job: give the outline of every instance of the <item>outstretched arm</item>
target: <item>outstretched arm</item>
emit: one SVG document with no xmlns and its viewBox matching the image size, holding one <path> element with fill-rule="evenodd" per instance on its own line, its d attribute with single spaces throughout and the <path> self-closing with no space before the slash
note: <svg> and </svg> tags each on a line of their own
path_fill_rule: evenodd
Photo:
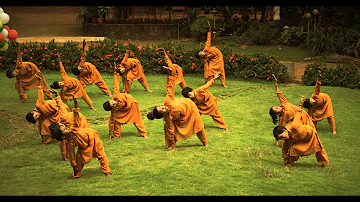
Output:
<svg viewBox="0 0 360 202">
<path fill-rule="evenodd" d="M 207 34 L 207 39 L 205 45 L 205 49 L 206 49 L 210 48 L 211 44 L 211 26 L 209 22 L 208 21 L 209 27 Z"/>
<path fill-rule="evenodd" d="M 159 48 L 163 50 L 164 54 L 165 61 L 170 68 L 171 68 L 172 64 L 173 64 L 166 51 L 164 48 Z"/>
<path fill-rule="evenodd" d="M 279 89 L 276 77 L 273 73 L 272 76 L 274 77 L 275 83 L 275 87 L 276 93 L 280 102 L 280 104 L 288 103 L 287 99 L 283 96 L 282 91 Z"/>
<path fill-rule="evenodd" d="M 85 60 L 86 54 L 85 49 L 86 43 L 84 38 L 83 43 L 82 52 L 80 58 L 80 66 L 83 66 L 85 64 Z"/>
<path fill-rule="evenodd" d="M 319 79 L 316 81 L 316 83 L 314 89 L 314 94 L 319 95 L 320 93 L 320 87 L 322 83 Z"/>
<path fill-rule="evenodd" d="M 74 120 L 74 124 L 73 124 L 75 128 L 78 128 L 80 125 L 80 115 L 79 117 L 80 108 L 78 108 L 78 101 L 75 97 L 73 93 L 72 95 L 74 103 L 73 112 Z"/>
<path fill-rule="evenodd" d="M 41 84 L 40 83 L 37 87 L 38 91 L 38 96 L 36 102 L 36 108 L 43 107 L 41 106 L 45 103 L 43 89 L 43 85 Z"/>
<path fill-rule="evenodd" d="M 64 67 L 62 62 L 61 61 L 60 54 L 58 55 L 59 65 L 60 71 L 62 79 L 63 80 L 67 80 L 69 78 Z"/>
<path fill-rule="evenodd" d="M 16 66 L 20 66 L 22 63 L 22 56 L 20 48 L 20 43 L 18 42 L 16 42 L 16 49 L 17 55 Z"/>
<path fill-rule="evenodd" d="M 120 94 L 120 88 L 119 90 L 120 80 L 120 74 L 115 71 L 114 70 L 113 86 L 114 94 L 113 92 L 114 96 L 114 97 Z"/>
</svg>

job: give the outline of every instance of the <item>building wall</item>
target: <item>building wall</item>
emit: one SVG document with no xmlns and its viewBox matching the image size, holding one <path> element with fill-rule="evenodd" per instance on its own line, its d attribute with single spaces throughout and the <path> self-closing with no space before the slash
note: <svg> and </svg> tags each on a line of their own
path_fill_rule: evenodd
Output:
<svg viewBox="0 0 360 202">
<path fill-rule="evenodd" d="M 10 20 L 7 24 L 11 29 L 15 29 L 19 34 L 19 38 L 23 37 L 27 37 L 58 36 L 87 36 L 87 33 L 83 32 L 81 23 L 76 21 L 76 15 L 82 6 L 2 6 L 1 8 L 10 16 Z"/>
</svg>

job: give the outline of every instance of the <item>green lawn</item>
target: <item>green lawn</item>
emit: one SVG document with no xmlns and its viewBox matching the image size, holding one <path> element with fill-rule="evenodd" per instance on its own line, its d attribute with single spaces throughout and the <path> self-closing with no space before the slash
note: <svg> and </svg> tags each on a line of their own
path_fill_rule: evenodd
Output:
<svg viewBox="0 0 360 202">
<path fill-rule="evenodd" d="M 29 102 L 20 104 L 14 85 L 14 81 L 5 77 L 5 72 L 0 70 L 1 78 L 0 114 L 1 142 L 0 189 L 1 195 L 28 196 L 38 195 L 43 196 L 68 195 L 75 196 L 94 195 L 105 196 L 165 196 L 292 196 L 353 196 L 360 195 L 360 163 L 358 159 L 360 152 L 358 148 L 360 140 L 358 125 L 360 121 L 360 91 L 346 88 L 321 86 L 322 92 L 328 93 L 332 98 L 338 135 L 333 135 L 326 120 L 318 122 L 318 133 L 329 157 L 331 166 L 327 168 L 321 167 L 314 155 L 300 158 L 295 167 L 287 168 L 282 165 L 281 149 L 274 146 L 275 142 L 272 132 L 274 126 L 268 113 L 270 107 L 279 104 L 272 82 L 263 81 L 227 79 L 228 88 L 223 88 L 218 80 L 208 89 L 219 99 L 219 108 L 229 126 L 231 132 L 227 132 L 216 127 L 210 116 L 202 115 L 209 143 L 209 147 L 204 147 L 195 135 L 189 139 L 178 143 L 174 150 L 168 151 L 165 147 L 162 120 L 147 120 L 146 115 L 154 106 L 162 104 L 165 94 L 165 75 L 146 75 L 152 93 L 147 92 L 137 81 L 133 83 L 130 94 L 134 96 L 138 101 L 150 138 L 141 138 L 133 124 L 123 125 L 123 138 L 109 141 L 107 131 L 107 121 L 110 113 L 103 110 L 102 105 L 108 98 L 94 85 L 86 87 L 89 95 L 98 111 L 92 111 L 83 100 L 79 99 L 80 110 L 88 119 L 92 128 L 99 131 L 108 157 L 113 176 L 107 179 L 102 173 L 99 162 L 95 159 L 84 166 L 82 178 L 75 180 L 70 180 L 72 169 L 68 161 L 62 161 L 56 140 L 47 146 L 41 145 L 41 140 L 36 127 L 25 121 L 25 115 L 35 107 L 36 90 L 27 91 Z M 294 104 L 298 104 L 302 95 L 309 98 L 313 91 L 313 86 L 287 86 L 280 84 L 280 88 L 287 99 Z M 184 75 L 188 86 L 196 88 L 203 84 L 204 78 L 200 75 Z M 59 72 L 43 72 L 49 84 L 61 78 Z M 102 75 L 112 91 L 112 75 Z M 181 88 L 176 86 L 175 97 L 181 97 Z M 72 108 L 73 102 L 67 103 Z"/>
</svg>

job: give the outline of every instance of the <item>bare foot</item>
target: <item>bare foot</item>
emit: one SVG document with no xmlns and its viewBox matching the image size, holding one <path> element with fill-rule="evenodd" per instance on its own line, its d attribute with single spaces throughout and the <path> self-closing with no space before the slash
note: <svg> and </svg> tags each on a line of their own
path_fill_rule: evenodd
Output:
<svg viewBox="0 0 360 202">
<path fill-rule="evenodd" d="M 146 139 L 150 137 L 146 135 L 142 137 L 144 137 Z"/>
<path fill-rule="evenodd" d="M 226 130 L 224 131 L 230 132 L 229 128 L 227 127 L 223 129 Z"/>
<path fill-rule="evenodd" d="M 89 107 L 93 110 L 95 110 L 97 109 L 92 106 Z"/>
<path fill-rule="evenodd" d="M 148 89 L 145 91 L 152 92 L 154 92 L 152 90 Z"/>
<path fill-rule="evenodd" d="M 333 131 L 334 136 L 336 134 L 338 133 L 335 131 Z"/>
<path fill-rule="evenodd" d="M 223 87 L 228 88 L 228 86 L 224 84 L 223 83 Z"/>
</svg>

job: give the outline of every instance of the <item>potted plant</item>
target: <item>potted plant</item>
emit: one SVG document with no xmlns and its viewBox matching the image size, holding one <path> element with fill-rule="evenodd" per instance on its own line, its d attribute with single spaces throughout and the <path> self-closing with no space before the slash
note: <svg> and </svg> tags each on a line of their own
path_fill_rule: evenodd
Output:
<svg viewBox="0 0 360 202">
<path fill-rule="evenodd" d="M 76 14 L 75 19 L 76 17 L 76 22 L 86 23 L 87 21 L 86 22 L 88 15 L 86 8 L 80 8 L 78 13 Z"/>
<path fill-rule="evenodd" d="M 97 19 L 99 24 L 102 24 L 104 21 L 105 16 L 108 11 L 109 7 L 110 6 L 98 6 L 98 11 L 97 9 L 98 13 L 98 19 Z"/>
</svg>

